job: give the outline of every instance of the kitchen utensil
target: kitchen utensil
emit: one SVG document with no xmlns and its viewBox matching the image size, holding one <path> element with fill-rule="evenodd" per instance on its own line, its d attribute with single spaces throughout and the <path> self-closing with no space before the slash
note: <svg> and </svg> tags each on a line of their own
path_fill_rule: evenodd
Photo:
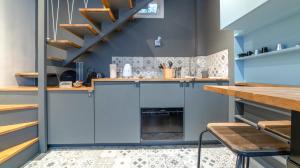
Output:
<svg viewBox="0 0 300 168">
<path fill-rule="evenodd" d="M 242 53 L 238 54 L 239 57 L 243 57 L 247 56 L 247 53 Z"/>
<path fill-rule="evenodd" d="M 91 71 L 90 68 L 88 68 L 87 73 L 87 78 L 84 84 L 84 85 L 89 86 L 91 86 L 91 83 L 92 79 L 96 79 L 97 77 L 97 73 L 95 71 Z"/>
<path fill-rule="evenodd" d="M 278 43 L 277 46 L 277 51 L 279 51 L 283 49 L 283 45 L 280 43 Z"/>
<path fill-rule="evenodd" d="M 64 71 L 60 76 L 60 81 L 71 81 L 73 84 L 76 80 L 76 72 L 72 70 L 66 70 L 68 71 Z"/>
<path fill-rule="evenodd" d="M 168 61 L 169 68 L 172 68 L 173 64 L 173 62 L 172 61 Z"/>
<path fill-rule="evenodd" d="M 269 50 L 268 47 L 264 47 L 261 49 L 261 53 L 265 53 L 270 51 Z"/>
<path fill-rule="evenodd" d="M 132 77 L 132 66 L 129 64 L 125 64 L 123 70 L 123 77 L 127 78 Z"/>
<path fill-rule="evenodd" d="M 247 54 L 247 56 L 250 56 L 254 53 L 252 51 L 248 51 Z"/>
<path fill-rule="evenodd" d="M 174 78 L 174 69 L 170 68 L 164 68 L 163 71 L 163 78 L 165 79 L 169 79 Z"/>
<path fill-rule="evenodd" d="M 117 78 L 117 65 L 115 64 L 111 64 L 109 65 L 110 71 L 110 78 Z"/>
<path fill-rule="evenodd" d="M 208 70 L 205 70 L 201 71 L 202 78 L 208 78 L 209 76 Z"/>
</svg>

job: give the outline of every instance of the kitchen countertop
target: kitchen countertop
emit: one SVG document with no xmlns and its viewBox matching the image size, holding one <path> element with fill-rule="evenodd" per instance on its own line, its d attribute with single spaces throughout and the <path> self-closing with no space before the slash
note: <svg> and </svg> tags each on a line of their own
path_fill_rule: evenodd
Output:
<svg viewBox="0 0 300 168">
<path fill-rule="evenodd" d="M 92 85 L 96 82 L 189 82 L 193 81 L 198 82 L 219 82 L 219 81 L 223 82 L 227 82 L 230 80 L 227 78 L 174 78 L 170 79 L 154 78 L 101 78 L 97 79 L 93 79 Z M 9 92 L 14 91 L 29 92 L 33 92 L 38 91 L 38 87 L 30 86 L 31 87 L 25 86 L 10 86 L 6 87 L 0 87 L 0 92 Z M 76 87 L 70 88 L 48 87 L 47 86 L 47 91 L 94 91 L 94 86 L 88 87 L 82 86 L 84 87 L 74 88 Z"/>
<path fill-rule="evenodd" d="M 157 78 L 100 78 L 98 79 L 94 79 L 93 82 L 186 82 L 197 81 L 202 82 L 200 81 L 206 82 L 210 82 L 225 81 L 229 81 L 229 79 L 227 78 L 173 78 L 169 79 Z"/>
</svg>

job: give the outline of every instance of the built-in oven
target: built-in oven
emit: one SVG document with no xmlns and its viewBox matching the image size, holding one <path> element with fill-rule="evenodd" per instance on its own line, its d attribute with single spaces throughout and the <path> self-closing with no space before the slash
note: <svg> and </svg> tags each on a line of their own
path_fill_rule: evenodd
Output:
<svg viewBox="0 0 300 168">
<path fill-rule="evenodd" d="M 141 140 L 144 141 L 164 141 L 183 140 L 184 136 L 183 116 L 184 112 L 184 108 L 142 108 L 141 111 Z"/>
</svg>

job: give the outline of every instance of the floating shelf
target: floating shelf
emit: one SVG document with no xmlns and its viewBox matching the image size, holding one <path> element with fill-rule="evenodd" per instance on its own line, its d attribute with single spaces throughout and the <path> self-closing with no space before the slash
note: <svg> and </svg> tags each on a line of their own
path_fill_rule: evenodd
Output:
<svg viewBox="0 0 300 168">
<path fill-rule="evenodd" d="M 237 61 L 240 61 L 254 59 L 262 58 L 272 56 L 276 56 L 283 55 L 289 53 L 296 52 L 300 52 L 300 47 L 290 47 L 292 48 L 283 49 L 279 51 L 273 51 L 265 53 L 255 55 L 251 56 L 248 56 L 234 59 Z"/>
</svg>

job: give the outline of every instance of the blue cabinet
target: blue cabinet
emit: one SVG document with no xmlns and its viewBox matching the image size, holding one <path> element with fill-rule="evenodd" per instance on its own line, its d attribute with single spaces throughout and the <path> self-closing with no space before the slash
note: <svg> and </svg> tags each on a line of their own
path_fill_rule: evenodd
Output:
<svg viewBox="0 0 300 168">
<path fill-rule="evenodd" d="M 139 86 L 133 82 L 119 82 L 105 83 L 97 82 L 95 85 L 95 143 L 140 143 L 140 111 Z"/>
<path fill-rule="evenodd" d="M 186 84 L 185 91 L 185 141 L 197 141 L 199 137 L 200 132 L 206 129 L 207 124 L 210 122 L 219 122 L 228 121 L 228 96 L 220 95 L 215 93 L 204 91 L 203 88 L 204 85 L 226 85 L 229 83 L 202 83 L 198 82 L 194 83 L 191 82 Z M 211 137 L 206 137 L 205 140 L 211 140 Z"/>
<path fill-rule="evenodd" d="M 50 144 L 94 144 L 94 99 L 93 94 L 86 91 L 49 91 L 48 94 L 48 142 Z"/>
</svg>

